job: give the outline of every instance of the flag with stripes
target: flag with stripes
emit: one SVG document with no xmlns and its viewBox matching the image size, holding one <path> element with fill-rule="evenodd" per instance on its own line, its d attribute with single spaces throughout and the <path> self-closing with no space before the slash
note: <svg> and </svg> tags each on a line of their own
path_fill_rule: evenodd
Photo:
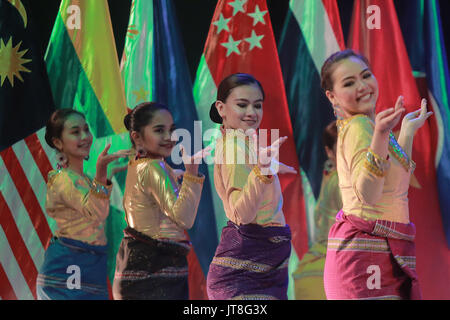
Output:
<svg viewBox="0 0 450 320">
<path fill-rule="evenodd" d="M 450 191 L 450 110 L 449 102 L 450 81 L 440 13 L 439 2 L 435 1 L 414 0 L 407 3 L 401 3 L 396 6 L 405 41 L 405 43 L 419 90 L 422 96 L 427 97 L 428 104 L 434 113 L 430 120 L 432 156 L 434 156 L 434 165 L 436 169 L 436 176 L 440 207 L 441 220 L 436 216 L 423 216 L 422 226 L 429 230 L 427 245 L 432 241 L 434 250 L 427 252 L 427 259 L 441 261 L 442 271 L 447 272 L 444 278 L 450 278 L 449 272 L 450 268 L 450 201 L 448 196 Z M 424 284 L 429 297 L 433 299 L 441 299 L 449 296 L 445 282 L 438 281 L 434 268 L 425 274 L 430 278 Z"/>
<path fill-rule="evenodd" d="M 417 259 L 417 270 L 424 299 L 448 299 L 450 295 L 450 289 L 448 285 L 450 278 L 450 256 L 445 240 L 445 236 L 442 224 L 438 194 L 435 162 L 436 146 L 433 136 L 433 123 L 437 118 L 435 113 L 417 132 L 414 138 L 412 157 L 417 166 L 410 180 L 409 197 L 409 205 L 410 219 L 416 226 L 417 231 L 415 240 Z M 377 78 L 380 90 L 377 105 L 377 112 L 393 106 L 398 96 L 404 95 L 406 112 L 417 110 L 420 105 L 420 95 L 415 81 L 394 5 L 393 0 L 355 0 L 348 46 L 364 54 L 369 60 L 374 74 Z M 428 103 L 429 109 L 435 103 Z M 398 127 L 393 129 L 395 134 Z"/>
<path fill-rule="evenodd" d="M 266 94 L 266 98 L 264 102 L 264 114 L 260 129 L 278 129 L 280 136 L 287 136 L 288 139 L 280 151 L 280 161 L 299 170 L 299 165 L 293 137 L 293 132 L 287 104 L 284 85 L 278 55 L 267 5 L 265 0 L 248 1 L 244 0 L 219 0 L 214 13 L 207 39 L 197 72 L 196 79 L 194 83 L 194 97 L 198 114 L 204 130 L 217 129 L 218 125 L 213 123 L 209 117 L 210 106 L 216 100 L 217 88 L 222 79 L 233 73 L 241 72 L 251 74 L 261 82 Z M 283 211 L 293 234 L 293 255 L 302 256 L 308 249 L 308 239 L 301 175 L 279 175 L 283 196 Z M 215 189 L 213 195 L 214 212 L 217 226 L 217 234 L 220 235 L 227 219 L 224 212 L 223 205 Z M 208 166 L 210 181 L 213 186 L 213 165 Z M 216 136 L 205 137 L 207 145 L 215 140 Z"/>
<path fill-rule="evenodd" d="M 54 109 L 54 105 L 42 55 L 39 40 L 34 27 L 28 1 L 0 0 L 0 164 L 0 299 L 36 299 L 35 283 L 38 271 L 44 259 L 44 254 L 52 235 L 53 221 L 47 220 L 45 213 L 45 204 L 47 172 L 51 170 L 54 154 L 49 151 L 44 139 L 44 127 L 48 118 Z"/>
<path fill-rule="evenodd" d="M 120 76 L 119 63 L 107 0 L 86 1 L 72 0 L 62 0 L 58 11 L 45 56 L 45 61 L 56 108 L 73 108 L 83 113 L 94 137 L 89 159 L 85 164 L 85 171 L 91 178 L 95 176 L 97 158 L 101 151 L 105 148 L 106 144 L 111 143 L 110 153 L 131 147 L 126 129 L 123 124 L 123 119 L 126 114 L 126 101 L 122 82 Z M 126 172 L 121 172 L 112 178 L 113 188 L 110 200 L 110 213 L 107 219 L 105 229 L 108 242 L 108 273 L 111 284 L 114 277 L 116 256 L 123 234 L 123 230 L 126 226 L 122 202 Z"/>
<path fill-rule="evenodd" d="M 431 123 L 433 127 L 433 145 L 437 147 L 433 152 L 435 156 L 435 162 L 442 220 L 448 248 L 450 248 L 450 198 L 446 195 L 450 194 L 450 108 L 449 103 L 450 79 L 442 27 L 442 18 L 440 12 L 439 1 L 414 0 L 397 7 L 407 50 L 420 91 L 424 96 L 428 95 L 429 104 L 432 106 L 436 121 Z"/>
<path fill-rule="evenodd" d="M 129 22 L 124 51 L 122 56 L 121 69 L 128 107 L 133 108 L 138 104 L 145 101 L 156 101 L 167 105 L 173 116 L 176 127 L 185 129 L 192 135 L 188 153 L 193 154 L 202 146 L 202 132 L 194 127 L 194 121 L 198 120 L 192 93 L 192 85 L 179 31 L 175 11 L 172 0 L 134 0 L 131 5 Z M 206 178 L 204 184 L 195 222 L 193 226 L 188 232 L 193 248 L 188 255 L 190 299 L 206 299 L 206 276 L 218 242 L 213 211 L 212 199 L 211 180 Z M 199 166 L 199 171 L 208 176 L 207 165 L 203 163 Z"/>
<path fill-rule="evenodd" d="M 282 71 L 285 84 L 290 116 L 292 123 L 296 148 L 301 168 L 305 173 L 312 190 L 312 195 L 305 194 L 306 203 L 313 202 L 308 207 L 308 225 L 309 243 L 314 240 L 314 220 L 313 215 L 314 201 L 319 195 L 323 172 L 323 167 L 326 157 L 322 138 L 325 127 L 335 118 L 328 100 L 320 86 L 320 71 L 325 59 L 332 54 L 345 48 L 338 7 L 335 0 L 309 0 L 299 1 L 291 0 L 284 24 L 278 47 Z"/>
</svg>

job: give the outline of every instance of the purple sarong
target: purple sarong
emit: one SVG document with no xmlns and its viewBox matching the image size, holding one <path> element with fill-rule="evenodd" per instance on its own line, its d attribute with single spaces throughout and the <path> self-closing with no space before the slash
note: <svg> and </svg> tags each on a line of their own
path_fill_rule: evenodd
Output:
<svg viewBox="0 0 450 320">
<path fill-rule="evenodd" d="M 207 292 L 210 300 L 242 299 L 254 300 L 287 299 L 288 275 L 288 266 L 291 249 L 291 234 L 289 226 L 281 227 L 275 226 L 265 227 L 255 224 L 251 224 L 238 226 L 229 220 L 227 226 L 223 228 L 220 242 L 210 266 L 207 278 Z"/>
</svg>

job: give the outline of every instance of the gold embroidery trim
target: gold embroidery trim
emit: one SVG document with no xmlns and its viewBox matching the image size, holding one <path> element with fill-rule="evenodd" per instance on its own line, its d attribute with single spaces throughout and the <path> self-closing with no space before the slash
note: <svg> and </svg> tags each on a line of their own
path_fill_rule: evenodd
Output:
<svg viewBox="0 0 450 320">
<path fill-rule="evenodd" d="M 274 178 L 273 179 L 273 174 L 270 178 L 267 176 L 262 174 L 260 168 L 258 166 L 254 166 L 252 170 L 260 181 L 263 183 L 268 184 L 272 183 Z"/>
</svg>

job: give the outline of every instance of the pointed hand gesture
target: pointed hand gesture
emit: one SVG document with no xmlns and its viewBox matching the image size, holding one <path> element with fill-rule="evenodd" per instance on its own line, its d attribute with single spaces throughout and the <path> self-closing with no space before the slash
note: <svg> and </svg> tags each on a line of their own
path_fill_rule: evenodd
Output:
<svg viewBox="0 0 450 320">
<path fill-rule="evenodd" d="M 399 96 L 396 103 L 395 108 L 390 108 L 382 111 L 377 114 L 375 120 L 375 130 L 381 133 L 388 133 L 397 125 L 401 118 L 401 116 L 405 110 L 404 105 L 404 100 L 403 96 Z"/>
<path fill-rule="evenodd" d="M 198 159 L 203 159 L 211 154 L 212 147 L 210 146 L 207 147 L 199 151 L 192 156 L 190 156 L 186 153 L 184 148 L 181 144 L 180 147 L 182 154 L 182 160 L 184 164 L 186 171 L 192 175 L 197 175 L 198 173 L 198 168 L 201 161 L 198 161 Z"/>
<path fill-rule="evenodd" d="M 281 145 L 287 140 L 287 137 L 282 137 L 276 140 L 271 146 L 259 148 L 257 143 L 258 141 L 257 134 L 254 132 L 252 136 L 255 150 L 255 152 L 257 155 L 257 164 L 263 174 L 270 175 L 270 166 L 273 159 L 277 159 Z M 288 173 L 293 173 L 292 170 L 296 170 L 292 168 L 284 165 L 279 167 L 284 169 L 288 169 L 284 172 Z M 287 170 L 291 171 L 292 172 L 287 172 Z"/>
<path fill-rule="evenodd" d="M 107 180 L 107 168 L 110 163 L 119 158 L 126 157 L 127 155 L 126 153 L 121 150 L 122 151 L 112 154 L 108 154 L 108 152 L 109 148 L 110 150 L 111 144 L 107 144 L 105 148 L 100 154 L 98 157 L 97 162 L 96 169 L 97 167 L 96 176 L 96 180 L 104 184 L 106 184 Z"/>
<path fill-rule="evenodd" d="M 425 122 L 434 112 L 427 112 L 427 100 L 422 98 L 420 109 L 413 112 L 409 113 L 403 118 L 401 131 L 406 130 L 407 135 L 414 136 L 418 129 L 422 127 Z"/>
</svg>

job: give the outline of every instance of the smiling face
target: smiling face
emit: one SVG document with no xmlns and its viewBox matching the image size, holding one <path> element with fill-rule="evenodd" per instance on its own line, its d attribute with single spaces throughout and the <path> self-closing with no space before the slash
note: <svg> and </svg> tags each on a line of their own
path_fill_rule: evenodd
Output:
<svg viewBox="0 0 450 320">
<path fill-rule="evenodd" d="M 242 129 L 245 131 L 251 129 L 255 129 L 259 128 L 263 114 L 263 95 L 259 87 L 255 84 L 249 85 L 242 85 L 232 89 L 225 102 L 218 100 L 216 103 L 216 107 L 219 113 L 222 118 L 225 129 Z"/>
<path fill-rule="evenodd" d="M 174 123 L 172 116 L 169 111 L 162 109 L 155 112 L 149 124 L 142 128 L 140 132 L 133 131 L 132 136 L 137 146 L 141 146 L 145 149 L 150 157 L 155 158 L 165 158 L 170 156 L 172 150 L 175 145 L 175 141 L 171 141 L 171 136 L 174 130 L 176 129 Z"/>
<path fill-rule="evenodd" d="M 333 86 L 332 90 L 327 90 L 326 95 L 332 104 L 339 107 L 344 118 L 347 118 L 357 114 L 364 114 L 374 118 L 376 102 L 379 94 L 377 81 L 369 68 L 363 61 L 353 56 L 338 62 L 331 76 Z"/>
<path fill-rule="evenodd" d="M 64 127 L 61 133 L 61 137 L 53 139 L 54 144 L 58 150 L 63 151 L 70 163 L 70 159 L 83 159 L 89 155 L 89 154 L 93 139 L 93 137 L 85 120 L 81 115 L 74 113 L 68 116 L 64 123 Z"/>
</svg>

